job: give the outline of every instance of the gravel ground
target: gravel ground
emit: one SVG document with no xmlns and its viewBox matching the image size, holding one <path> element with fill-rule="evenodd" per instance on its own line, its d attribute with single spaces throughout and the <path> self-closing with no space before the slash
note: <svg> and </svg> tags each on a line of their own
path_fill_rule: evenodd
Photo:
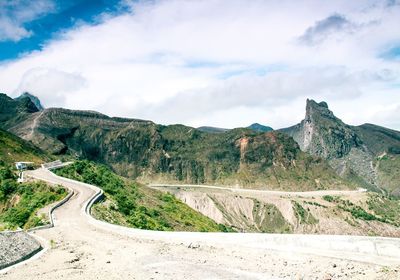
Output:
<svg viewBox="0 0 400 280">
<path fill-rule="evenodd" d="M 31 256 L 41 250 L 41 245 L 31 236 L 25 232 L 22 231 L 18 232 L 0 232 L 0 269 L 4 268 L 11 265 L 30 257 Z"/>
</svg>

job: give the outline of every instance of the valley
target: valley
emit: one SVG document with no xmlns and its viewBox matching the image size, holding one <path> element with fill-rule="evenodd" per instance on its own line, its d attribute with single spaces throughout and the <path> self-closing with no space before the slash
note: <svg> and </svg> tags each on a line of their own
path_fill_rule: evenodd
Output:
<svg viewBox="0 0 400 280">
<path fill-rule="evenodd" d="M 400 280 L 400 0 L 323 1 L 225 0 L 0 0 L 0 280 L 348 280 Z"/>
</svg>

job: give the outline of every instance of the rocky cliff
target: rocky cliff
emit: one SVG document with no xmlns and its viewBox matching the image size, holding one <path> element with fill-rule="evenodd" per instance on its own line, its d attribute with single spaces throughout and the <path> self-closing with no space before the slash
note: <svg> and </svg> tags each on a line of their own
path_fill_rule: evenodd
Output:
<svg viewBox="0 0 400 280">
<path fill-rule="evenodd" d="M 351 180 L 373 190 L 395 194 L 400 191 L 400 182 L 392 183 L 383 183 L 382 177 L 387 177 L 390 171 L 380 168 L 379 161 L 381 156 L 387 154 L 394 158 L 392 162 L 396 162 L 397 155 L 400 154 L 400 132 L 370 124 L 366 124 L 359 126 L 351 126 L 346 124 L 334 115 L 325 101 L 318 103 L 313 100 L 307 100 L 305 118 L 298 124 L 294 126 L 280 130 L 282 132 L 292 137 L 299 145 L 302 150 L 313 155 L 321 156 L 327 160 L 340 176 Z"/>
</svg>

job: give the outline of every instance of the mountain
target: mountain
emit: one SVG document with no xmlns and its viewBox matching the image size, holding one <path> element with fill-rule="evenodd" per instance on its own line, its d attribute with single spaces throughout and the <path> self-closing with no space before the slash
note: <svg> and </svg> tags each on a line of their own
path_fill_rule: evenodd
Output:
<svg viewBox="0 0 400 280">
<path fill-rule="evenodd" d="M 400 167 L 398 164 L 400 151 L 400 132 L 371 124 L 366 124 L 359 126 L 351 126 L 346 124 L 334 115 L 325 101 L 318 103 L 313 100 L 307 100 L 305 118 L 298 124 L 288 128 L 282 129 L 280 131 L 292 137 L 300 146 L 301 150 L 313 155 L 319 156 L 327 160 L 340 176 L 360 183 L 371 189 L 395 195 L 400 194 L 400 177 L 393 181 L 386 180 L 388 176 L 393 177 L 392 172 Z M 390 167 L 380 163 L 386 159 L 389 159 Z"/>
<path fill-rule="evenodd" d="M 16 98 L 14 99 L 18 100 L 24 98 L 29 98 L 39 111 L 42 111 L 44 108 L 41 103 L 38 97 L 35 96 L 27 92 L 24 92 L 23 94 Z"/>
<path fill-rule="evenodd" d="M 28 97 L 23 97 L 19 99 L 15 100 L 9 97 L 5 94 L 4 93 L 0 93 L 0 122 L 7 121 L 11 119 L 14 119 L 18 116 L 22 116 L 26 114 L 24 113 L 34 113 L 40 111 Z"/>
<path fill-rule="evenodd" d="M 145 182 L 179 182 L 186 183 L 238 185 L 255 188 L 266 188 L 293 190 L 307 190 L 337 188 L 353 188 L 356 186 L 340 178 L 328 164 L 319 157 L 311 156 L 301 151 L 298 144 L 290 137 L 280 132 L 261 133 L 247 128 L 239 128 L 220 133 L 206 133 L 191 127 L 180 125 L 163 126 L 144 120 L 113 118 L 96 112 L 86 111 L 76 111 L 57 108 L 49 108 L 42 111 L 18 110 L 11 115 L 0 111 L 0 116 L 3 120 L 0 126 L 25 139 L 30 140 L 42 149 L 58 155 L 68 154 L 106 164 L 119 174 Z M 9 99 L 3 96 L 8 103 L 17 103 L 22 101 Z M 13 108 L 19 104 L 11 104 Z"/>
<path fill-rule="evenodd" d="M 262 132 L 266 132 L 273 131 L 273 129 L 271 127 L 262 125 L 258 123 L 254 123 L 249 126 L 248 127 L 248 128 L 253 130 L 255 131 Z"/>
</svg>

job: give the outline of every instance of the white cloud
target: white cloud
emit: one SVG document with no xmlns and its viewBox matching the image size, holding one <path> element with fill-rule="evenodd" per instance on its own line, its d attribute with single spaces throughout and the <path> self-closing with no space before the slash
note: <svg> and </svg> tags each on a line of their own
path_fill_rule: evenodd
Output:
<svg viewBox="0 0 400 280">
<path fill-rule="evenodd" d="M 340 117 L 352 124 L 371 118 L 366 106 L 377 106 L 371 100 L 378 102 L 384 107 L 398 100 L 398 95 L 386 93 L 400 82 L 398 62 L 380 59 L 379 53 L 399 41 L 400 7 L 382 5 L 380 1 L 367 0 L 355 3 L 343 0 L 320 5 L 319 1 L 305 0 L 300 4 L 289 1 L 177 1 L 133 2 L 132 12 L 111 18 L 104 16 L 104 22 L 94 26 L 84 25 L 63 34 L 59 39 L 48 44 L 43 50 L 0 66 L 0 82 L 3 91 L 17 95 L 22 90 L 33 91 L 47 104 L 79 109 L 97 110 L 111 115 L 151 119 L 161 123 L 183 123 L 191 125 L 215 125 L 229 127 L 247 124 L 258 121 L 277 128 L 295 123 L 304 115 L 305 98 L 309 97 L 328 101 Z M 318 21 L 334 14 L 339 14 L 349 22 L 359 24 L 375 22 L 339 38 L 335 35 L 336 28 L 329 29 L 329 34 L 312 46 L 298 44 L 298 38 L 313 28 Z M 47 70 L 31 83 L 24 73 L 36 72 L 38 67 Z M 393 125 L 393 115 L 379 120 L 381 125 Z M 346 113 L 354 110 L 354 101 L 361 108 L 356 114 Z"/>
<path fill-rule="evenodd" d="M 55 7 L 54 3 L 50 0 L 38 0 L 34 1 L 18 0 L 11 1 L 0 1 L 0 41 L 5 41 L 9 40 L 14 41 L 18 41 L 24 38 L 32 36 L 32 31 L 26 29 L 24 25 L 29 22 L 43 15 L 54 11 Z"/>
</svg>

